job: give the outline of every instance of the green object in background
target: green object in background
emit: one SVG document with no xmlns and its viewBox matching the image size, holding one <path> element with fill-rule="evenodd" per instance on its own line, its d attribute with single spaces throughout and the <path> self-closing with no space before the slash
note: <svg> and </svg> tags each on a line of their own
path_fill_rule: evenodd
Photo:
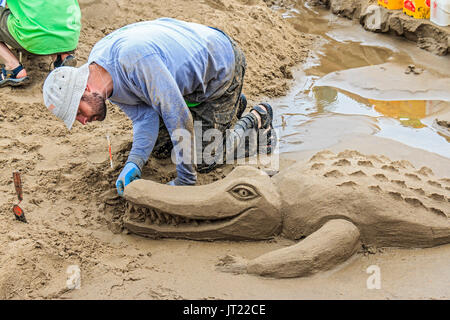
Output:
<svg viewBox="0 0 450 320">
<path fill-rule="evenodd" d="M 189 108 L 191 107 L 195 107 L 199 105 L 200 103 L 193 102 L 189 102 L 185 100 L 186 103 Z"/>
<path fill-rule="evenodd" d="M 81 27 L 81 12 L 77 0 L 59 0 L 55 1 L 43 0 L 8 0 L 7 5 L 11 12 L 8 18 L 8 29 L 13 38 L 26 50 L 34 54 L 43 55 L 52 54 L 70 51 L 76 49 L 79 39 Z"/>
</svg>

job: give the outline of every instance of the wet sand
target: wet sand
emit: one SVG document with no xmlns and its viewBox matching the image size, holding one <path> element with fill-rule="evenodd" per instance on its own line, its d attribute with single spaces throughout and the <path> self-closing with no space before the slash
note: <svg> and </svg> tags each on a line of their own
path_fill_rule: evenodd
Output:
<svg viewBox="0 0 450 320">
<path fill-rule="evenodd" d="M 152 240 L 118 232 L 111 215 L 106 213 L 102 194 L 114 190 L 114 183 L 126 158 L 132 136 L 131 123 L 118 108 L 111 106 L 106 122 L 83 127 L 77 124 L 71 133 L 45 110 L 41 100 L 41 86 L 47 72 L 48 58 L 25 58 L 33 79 L 32 86 L 26 89 L 1 89 L 0 94 L 0 124 L 3 132 L 0 136 L 1 191 L 4 196 L 0 201 L 1 224 L 6 232 L 0 234 L 0 298 L 7 299 L 342 299 L 446 299 L 450 297 L 448 265 L 450 250 L 449 245 L 427 249 L 373 249 L 371 253 L 362 251 L 337 269 L 308 278 L 278 280 L 247 275 L 234 275 L 217 271 L 214 264 L 226 254 L 238 254 L 249 258 L 293 243 L 283 238 L 257 242 L 204 242 L 166 239 Z M 249 66 L 244 89 L 250 102 L 286 94 L 294 86 L 293 67 L 306 61 L 306 57 L 321 46 L 324 37 L 296 30 L 295 25 L 267 7 L 263 1 L 253 0 L 189 1 L 170 0 L 163 3 L 156 1 L 127 1 L 81 0 L 83 27 L 78 55 L 84 62 L 92 45 L 109 32 L 128 23 L 167 16 L 208 24 L 221 28 L 236 38 L 246 53 Z M 283 168 L 293 161 L 306 161 L 315 151 L 326 149 L 334 151 L 356 149 L 362 152 L 384 154 L 394 159 L 407 159 L 417 166 L 427 165 L 438 175 L 449 175 L 450 159 L 374 135 L 368 118 L 361 117 L 361 121 L 352 122 L 347 118 L 334 122 L 335 128 L 345 131 L 350 126 L 360 128 L 339 137 L 321 130 L 327 123 L 310 123 L 316 127 L 305 131 L 304 141 L 311 147 L 281 155 Z M 11 173 L 20 170 L 24 184 L 24 200 L 21 204 L 30 223 L 24 224 L 14 220 L 11 209 L 16 200 Z M 172 179 L 176 171 L 170 162 L 151 159 L 144 171 L 144 176 L 163 182 Z M 81 270 L 81 289 L 71 291 L 66 288 L 67 267 L 77 264 Z M 371 265 L 379 265 L 382 277 L 381 290 L 368 290 L 366 269 Z M 114 169 L 110 169 L 105 135 L 109 133 L 112 138 Z M 199 183 L 208 183 L 224 175 L 225 171 L 200 176 Z M 114 214 L 122 214 L 121 203 Z"/>
<path fill-rule="evenodd" d="M 102 123 L 89 124 L 85 127 L 76 124 L 70 134 L 63 124 L 48 112 L 42 102 L 42 84 L 49 70 L 50 58 L 24 55 L 23 63 L 32 78 L 32 84 L 26 88 L 1 88 L 0 93 L 0 146 L 0 163 L 2 167 L 0 177 L 2 197 L 0 201 L 2 230 L 8 230 L 0 235 L 0 266 L 0 298 L 6 299 L 41 298 L 63 298 L 67 265 L 78 264 L 82 270 L 86 287 L 99 274 L 114 272 L 122 262 L 129 263 L 126 249 L 124 258 L 119 258 L 112 243 L 116 236 L 110 230 L 114 225 L 105 214 L 102 194 L 110 190 L 114 191 L 115 181 L 125 161 L 131 146 L 132 134 L 131 122 L 118 108 L 109 104 L 107 119 Z M 173 0 L 165 1 L 81 0 L 82 28 L 77 55 L 80 65 L 86 61 L 92 45 L 110 32 L 127 24 L 166 16 L 209 25 L 222 29 L 234 38 L 245 51 L 248 65 L 245 91 L 249 99 L 257 99 L 263 94 L 272 96 L 286 92 L 288 88 L 290 66 L 303 62 L 315 37 L 307 34 L 300 34 L 262 1 L 187 1 Z M 11 208 L 17 201 L 12 180 L 12 171 L 20 171 L 22 175 L 24 198 L 21 204 L 29 223 L 24 224 L 15 220 Z M 143 174 L 166 182 L 174 177 L 175 169 L 171 163 L 152 159 L 145 169 Z M 107 133 L 111 138 L 114 169 L 109 168 Z M 109 259 L 116 259 L 118 264 L 109 270 L 104 262 Z M 99 240 L 97 233 L 108 235 L 104 240 Z M 199 177 L 202 182 L 212 181 L 209 177 Z"/>
<path fill-rule="evenodd" d="M 116 273 L 106 272 L 82 279 L 82 289 L 65 294 L 64 298 L 109 299 L 242 299 L 283 299 L 287 300 L 306 299 L 449 299 L 450 293 L 447 285 L 450 274 L 448 263 L 450 256 L 450 246 L 444 246 L 439 248 L 407 250 L 385 249 L 374 254 L 359 254 L 336 269 L 307 278 L 285 279 L 262 278 L 250 275 L 234 275 L 217 271 L 214 266 L 218 260 L 226 254 L 236 254 L 248 257 L 252 257 L 289 244 L 284 239 L 276 239 L 271 243 L 255 243 L 243 242 L 239 244 L 224 242 L 200 242 L 177 240 L 148 240 L 126 236 L 115 236 L 114 241 L 127 247 L 129 252 L 125 261 L 118 259 L 103 262 L 116 266 Z M 381 289 L 368 289 L 366 281 L 370 275 L 366 269 L 373 265 L 379 266 L 381 274 Z M 131 254 L 134 255 L 133 263 L 129 263 Z M 126 270 L 126 274 L 122 274 L 120 270 Z M 124 251 L 119 250 L 118 257 Z"/>
</svg>

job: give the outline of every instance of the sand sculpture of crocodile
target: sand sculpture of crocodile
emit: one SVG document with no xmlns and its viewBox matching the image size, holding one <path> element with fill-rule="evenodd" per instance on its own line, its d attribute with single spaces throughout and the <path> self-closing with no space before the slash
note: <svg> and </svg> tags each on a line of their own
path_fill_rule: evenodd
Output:
<svg viewBox="0 0 450 320">
<path fill-rule="evenodd" d="M 271 177 L 256 168 L 248 166 L 237 167 L 224 179 L 207 185 L 188 187 L 172 187 L 145 180 L 134 181 L 124 190 L 128 208 L 124 218 L 124 226 L 133 233 L 150 237 L 169 237 L 202 240 L 258 240 L 271 238 L 278 235 L 298 241 L 293 245 L 272 251 L 250 260 L 229 256 L 224 258 L 219 264 L 224 271 L 248 273 L 276 277 L 298 277 L 329 269 L 348 259 L 364 245 L 380 247 L 428 247 L 450 243 L 450 178 L 436 178 L 428 167 L 417 169 L 407 161 L 392 161 L 383 156 L 367 156 L 354 151 L 345 150 L 337 155 L 329 151 L 318 152 L 308 162 L 297 163 Z"/>
</svg>

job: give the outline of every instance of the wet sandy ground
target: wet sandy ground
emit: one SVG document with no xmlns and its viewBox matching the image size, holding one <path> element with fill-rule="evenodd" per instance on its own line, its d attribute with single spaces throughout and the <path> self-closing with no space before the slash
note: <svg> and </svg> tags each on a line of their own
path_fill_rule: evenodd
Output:
<svg viewBox="0 0 450 320">
<path fill-rule="evenodd" d="M 132 137 L 131 121 L 117 108 L 110 104 L 106 121 L 85 126 L 75 125 L 72 131 L 68 132 L 62 123 L 46 110 L 42 102 L 42 84 L 49 71 L 50 58 L 24 55 L 23 62 L 33 81 L 27 88 L 1 88 L 0 93 L 0 166 L 0 189 L 2 196 L 0 200 L 1 231 L 0 236 L 0 299 L 17 299 L 62 298 L 66 289 L 67 267 L 75 263 L 83 270 L 84 286 L 104 272 L 112 276 L 119 271 L 124 278 L 134 270 L 132 265 L 122 268 L 123 264 L 131 264 L 135 258 L 124 249 L 124 256 L 118 257 L 110 239 L 115 237 L 108 228 L 111 224 L 106 218 L 102 193 L 115 188 L 114 184 L 130 150 Z M 164 2 L 151 0 L 79 0 L 82 13 L 82 28 L 77 55 L 80 64 L 85 63 L 92 45 L 112 31 L 127 24 L 166 16 L 205 24 L 220 28 L 235 38 L 245 51 L 248 64 L 246 90 L 249 99 L 257 99 L 260 94 L 277 95 L 286 92 L 288 79 L 284 73 L 293 65 L 303 62 L 314 38 L 306 34 L 300 34 L 261 1 L 222 0 L 218 1 L 169 0 Z M 12 171 L 21 171 L 25 198 L 21 203 L 29 223 L 24 224 L 15 220 L 11 210 L 17 199 L 12 181 Z M 143 173 L 161 178 L 162 184 L 175 176 L 175 169 L 173 165 L 162 164 L 152 160 Z M 114 169 L 110 169 L 106 134 L 111 136 Z M 108 235 L 103 241 L 94 235 L 98 233 Z M 104 288 L 111 288 L 115 283 L 104 282 Z M 107 265 L 103 261 L 116 261 Z"/>
<path fill-rule="evenodd" d="M 449 279 L 450 245 L 425 249 L 372 249 L 358 254 L 345 264 L 333 270 L 309 278 L 287 279 L 273 279 L 247 275 L 236 275 L 221 273 L 214 268 L 219 259 L 228 254 L 240 255 L 249 258 L 256 257 L 263 253 L 294 243 L 280 237 L 267 242 L 202 242 L 178 240 L 149 240 L 130 235 L 110 235 L 106 233 L 102 235 L 117 246 L 134 252 L 135 259 L 128 266 L 124 260 L 121 266 L 130 271 L 125 278 L 120 274 L 87 275 L 88 280 L 82 289 L 63 295 L 72 298 L 100 298 L 175 299 L 404 299 L 448 299 L 450 295 Z M 450 157 L 424 151 L 417 143 L 416 148 L 394 141 L 392 136 L 382 138 L 373 134 L 381 129 L 374 119 L 363 114 L 347 115 L 330 113 L 298 115 L 305 118 L 296 123 L 288 119 L 288 130 L 295 131 L 299 139 L 283 143 L 283 130 L 280 116 L 295 109 L 299 93 L 304 86 L 305 76 L 313 80 L 330 72 L 388 62 L 394 62 L 406 65 L 413 63 L 441 76 L 438 64 L 442 60 L 430 54 L 422 52 L 413 45 L 400 40 L 373 37 L 348 21 L 328 16 L 331 22 L 327 25 L 312 22 L 306 23 L 303 16 L 297 26 L 302 31 L 320 34 L 331 42 L 324 45 L 317 43 L 316 58 L 306 64 L 295 75 L 293 89 L 285 98 L 271 100 L 279 117 L 277 124 L 282 136 L 281 153 L 283 167 L 294 161 L 305 161 L 318 150 L 329 149 L 335 152 L 355 148 L 364 153 L 373 154 L 383 154 L 393 159 L 408 159 L 417 167 L 428 165 L 437 175 L 448 175 L 450 168 Z M 367 270 L 371 266 L 379 267 L 381 278 L 381 289 L 368 289 L 367 282 L 370 275 Z M 333 39 L 341 41 L 337 47 Z M 288 105 L 288 110 L 283 109 L 282 104 Z M 358 42 L 364 37 L 365 43 Z M 114 284 L 105 287 L 104 283 Z"/>
<path fill-rule="evenodd" d="M 11 169 L 18 163 L 26 173 L 26 202 L 33 224 L 26 226 L 8 220 L 6 235 L 0 237 L 2 247 L 1 254 L 0 293 L 2 297 L 19 299 L 36 298 L 79 299 L 450 299 L 450 245 L 425 249 L 371 249 L 359 253 L 339 268 L 307 278 L 289 279 L 274 279 L 245 275 L 236 275 L 219 272 L 215 267 L 219 259 L 228 254 L 235 254 L 250 258 L 293 243 L 282 238 L 258 242 L 203 242 L 167 239 L 151 240 L 128 234 L 115 234 L 109 231 L 101 205 L 91 199 L 112 186 L 118 172 L 110 169 L 106 151 L 105 132 L 114 132 L 113 148 L 117 166 L 123 161 L 131 135 L 129 124 L 115 108 L 102 127 L 96 125 L 85 128 L 90 135 L 78 127 L 69 137 L 52 119 L 46 119 L 51 127 L 33 128 L 33 118 L 28 119 L 27 108 L 12 104 L 21 110 L 19 118 L 25 118 L 30 127 L 21 129 L 21 137 L 14 137 L 15 148 L 5 135 L 0 142 L 5 148 L 2 160 Z M 355 148 L 364 153 L 384 154 L 393 159 L 407 159 L 418 167 L 426 165 L 439 175 L 450 175 L 450 161 L 447 157 L 374 135 L 378 129 L 375 119 L 364 114 L 345 115 L 330 112 L 311 116 L 307 113 L 296 115 L 298 119 L 286 117 L 287 129 L 300 132 L 291 141 L 283 134 L 281 147 L 283 168 L 293 161 L 305 161 L 318 150 L 329 149 L 335 152 Z M 301 90 L 307 76 L 318 77 L 334 71 L 386 62 L 386 57 L 395 53 L 394 59 L 408 63 L 420 61 L 419 66 L 438 65 L 431 54 L 410 50 L 408 43 L 385 41 L 389 44 L 380 46 L 378 35 L 354 28 L 349 21 L 332 16 L 329 26 L 333 26 L 322 39 L 314 38 L 317 46 L 313 51 L 319 56 L 322 51 L 328 61 L 314 68 L 308 63 L 295 74 L 291 84 L 293 89 L 285 98 L 271 101 L 277 109 L 276 113 L 299 113 L 293 99 Z M 257 46 L 263 47 L 264 39 L 248 44 L 252 60 L 250 90 L 252 100 L 260 99 L 256 95 L 267 83 L 271 87 L 263 93 L 272 97 L 287 88 L 288 74 L 280 84 L 271 73 L 276 68 L 270 64 L 259 77 L 257 61 L 270 61 L 274 56 L 258 56 Z M 105 1 L 85 1 L 84 6 L 91 8 L 85 17 L 88 21 L 84 36 L 90 44 L 100 37 L 94 18 L 104 25 L 112 13 L 105 9 Z M 200 23 L 218 15 L 224 27 L 233 21 L 233 7 L 250 1 L 202 2 L 203 16 L 195 16 Z M 143 1 L 135 1 L 126 7 L 122 1 L 113 1 L 110 6 L 111 11 L 121 9 L 110 24 L 116 27 L 142 14 Z M 67 267 L 74 264 L 81 266 L 81 289 L 70 291 L 66 289 Z M 3 217 L 10 217 L 10 205 L 14 200 L 9 171 L 2 176 L 7 200 L 1 204 Z M 194 16 L 197 12 L 179 11 L 174 5 L 170 11 L 156 2 L 151 14 L 144 10 L 146 15 Z M 368 267 L 378 265 L 381 273 L 381 289 L 367 289 Z M 18 102 L 28 106 L 41 103 L 37 86 L 30 97 L 15 93 Z M 266 21 L 243 36 L 242 29 L 229 27 L 241 39 L 251 39 L 271 23 Z M 322 44 L 331 38 L 364 41 L 371 46 L 347 43 L 333 50 L 333 43 L 327 47 Z M 312 33 L 315 27 L 324 32 L 326 25 L 299 22 L 297 29 Z M 262 18 L 268 16 L 264 10 L 253 11 L 245 7 L 251 15 Z M 158 167 L 168 178 L 174 170 Z M 285 68 L 299 56 L 287 56 Z M 89 45 L 80 47 L 82 56 L 87 54 Z M 4 160 L 8 151 L 16 161 Z M 281 116 L 276 124 L 282 133 Z M 13 132 L 13 122 L 4 127 Z M 148 165 L 146 174 L 155 174 Z M 299 51 L 310 50 L 305 44 Z M 54 152 L 55 140 L 59 152 Z M 101 33 L 111 31 L 106 27 Z M 45 117 L 39 110 L 38 116 Z M 91 144 L 94 137 L 98 142 Z M 73 157 L 80 150 L 80 156 Z"/>
<path fill-rule="evenodd" d="M 177 240 L 147 240 L 132 236 L 116 236 L 108 239 L 118 245 L 122 244 L 127 246 L 129 254 L 135 254 L 135 261 L 130 265 L 120 261 L 120 249 L 117 259 L 106 263 L 133 270 L 124 277 L 120 272 L 88 275 L 82 281 L 82 288 L 64 295 L 63 298 L 104 299 L 112 298 L 149 299 L 308 299 L 448 299 L 450 295 L 448 283 L 450 272 L 448 265 L 450 258 L 450 245 L 437 248 L 404 250 L 384 249 L 372 254 L 358 254 L 339 268 L 307 278 L 285 279 L 262 278 L 250 275 L 236 275 L 219 272 L 214 267 L 219 258 L 227 254 L 236 254 L 248 257 L 252 257 L 289 244 L 286 240 L 276 239 L 270 243 L 239 243 L 217 242 L 213 243 Z M 368 273 L 367 269 L 372 266 L 379 266 L 381 278 L 381 289 L 368 289 L 367 282 L 372 273 Z"/>
</svg>

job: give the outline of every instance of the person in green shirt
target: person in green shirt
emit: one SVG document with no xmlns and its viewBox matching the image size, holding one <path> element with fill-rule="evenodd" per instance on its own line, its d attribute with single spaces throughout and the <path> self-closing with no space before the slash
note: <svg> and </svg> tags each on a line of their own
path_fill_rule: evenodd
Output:
<svg viewBox="0 0 450 320">
<path fill-rule="evenodd" d="M 0 60 L 2 64 L 0 75 L 0 87 L 22 85 L 28 82 L 29 78 L 25 69 L 16 57 L 11 51 L 9 47 L 38 55 L 51 55 L 54 67 L 67 66 L 75 66 L 76 62 L 73 53 L 78 44 L 81 27 L 81 12 L 77 0 L 7 0 L 7 7 L 0 6 Z"/>
</svg>

